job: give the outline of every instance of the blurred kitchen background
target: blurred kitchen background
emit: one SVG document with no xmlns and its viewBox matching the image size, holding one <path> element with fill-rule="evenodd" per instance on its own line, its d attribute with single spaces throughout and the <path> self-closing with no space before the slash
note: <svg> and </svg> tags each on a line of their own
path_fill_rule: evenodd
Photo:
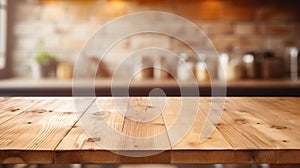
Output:
<svg viewBox="0 0 300 168">
<path fill-rule="evenodd" d="M 123 73 L 131 73 L 146 65 L 154 65 L 165 68 L 180 80 L 189 80 L 191 74 L 187 74 L 186 67 L 194 71 L 194 77 L 200 82 L 210 80 L 206 69 L 210 70 L 210 79 L 224 80 L 224 76 L 220 75 L 218 68 L 223 65 L 225 72 L 226 80 L 231 81 L 258 80 L 288 80 L 295 81 L 300 73 L 298 53 L 300 46 L 300 2 L 296 0 L 256 0 L 252 1 L 244 0 L 123 0 L 8 0 L 1 0 L 1 56 L 2 64 L 1 77 L 17 79 L 45 79 L 66 80 L 71 79 L 73 66 L 81 48 L 93 33 L 103 25 L 111 20 L 130 13 L 145 11 L 158 11 L 169 12 L 186 18 L 201 28 L 212 42 L 220 54 L 220 60 L 214 60 L 206 53 L 197 56 L 187 45 L 173 38 L 159 34 L 139 34 L 125 39 L 115 45 L 98 67 L 97 60 L 101 55 L 92 51 L 84 53 L 86 59 L 84 65 L 87 69 L 84 73 L 84 77 L 94 77 L 93 72 L 98 69 L 97 78 L 110 78 L 120 61 L 137 50 L 147 47 L 160 47 L 172 51 L 181 58 L 171 60 L 167 55 L 141 55 L 131 61 L 122 64 Z M 191 44 L 202 45 L 201 41 L 194 39 L 194 32 L 188 32 L 188 27 L 179 23 L 171 25 L 157 18 L 152 24 L 162 30 L 179 27 Z M 164 72 L 155 72 L 150 69 L 140 72 L 136 79 L 147 79 L 170 80 L 171 75 Z M 204 65 L 200 57 L 208 64 Z M 125 27 L 117 27 L 121 31 Z M 5 12 L 7 12 L 7 25 Z M 183 62 L 188 64 L 180 66 Z M 110 30 L 106 30 L 108 35 Z"/>
</svg>

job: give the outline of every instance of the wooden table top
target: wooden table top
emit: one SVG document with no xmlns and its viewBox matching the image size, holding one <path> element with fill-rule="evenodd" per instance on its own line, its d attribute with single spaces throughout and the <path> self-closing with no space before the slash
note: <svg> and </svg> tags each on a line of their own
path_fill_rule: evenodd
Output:
<svg viewBox="0 0 300 168">
<path fill-rule="evenodd" d="M 199 134 L 209 110 L 211 98 L 207 97 L 194 98 L 200 105 L 194 124 L 180 142 L 172 146 L 170 137 L 163 138 L 145 142 L 129 141 L 113 138 L 107 139 L 111 133 L 106 130 L 100 130 L 106 134 L 97 137 L 89 136 L 80 120 L 87 115 L 91 115 L 91 125 L 95 121 L 101 124 L 105 123 L 115 130 L 125 135 L 137 138 L 145 138 L 166 132 L 169 136 L 169 128 L 177 121 L 182 98 L 176 97 L 166 97 L 166 105 L 162 113 L 153 120 L 148 122 L 138 122 L 120 114 L 114 104 L 114 98 L 108 97 L 93 98 L 94 100 L 87 98 L 82 98 L 81 102 L 86 108 L 82 108 L 75 112 L 74 99 L 70 97 L 0 97 L 0 163 L 76 163 L 191 163 L 195 164 L 202 163 L 234 163 L 238 164 L 263 163 L 283 164 L 300 163 L 300 107 L 300 98 L 294 97 L 227 97 L 222 117 L 213 134 L 204 142 L 199 142 Z M 141 153 L 160 149 L 163 143 L 170 147 L 156 155 L 144 157 L 133 157 L 118 155 L 110 150 L 123 150 L 129 152 Z M 128 100 L 138 109 L 145 112 L 145 107 L 153 108 L 146 97 L 132 97 Z M 97 141 L 117 142 L 118 147 L 109 149 L 99 146 Z M 98 111 L 93 111 L 92 104 L 98 104 Z M 180 122 L 179 126 L 183 126 L 188 123 Z"/>
</svg>

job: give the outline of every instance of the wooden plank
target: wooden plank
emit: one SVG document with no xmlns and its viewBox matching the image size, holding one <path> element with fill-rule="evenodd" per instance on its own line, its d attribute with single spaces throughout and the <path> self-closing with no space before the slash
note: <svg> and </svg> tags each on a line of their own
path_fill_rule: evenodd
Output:
<svg viewBox="0 0 300 168">
<path fill-rule="evenodd" d="M 288 113 L 284 114 L 286 107 L 282 104 L 278 98 L 272 98 L 264 102 L 265 98 L 230 98 L 227 103 L 225 108 L 226 110 L 223 115 L 222 123 L 219 127 L 219 129 L 227 140 L 236 149 L 242 150 L 245 149 L 255 151 L 252 157 L 252 162 L 257 163 L 289 163 L 282 160 L 280 160 L 279 151 L 278 149 L 299 149 L 300 145 L 299 140 L 300 136 L 298 131 L 300 128 L 296 123 L 290 122 L 286 122 L 286 119 L 294 117 L 294 119 L 299 121 L 300 117 L 291 116 L 292 113 Z M 286 116 L 284 117 L 280 117 L 280 113 Z M 273 103 L 268 106 L 268 101 Z M 232 129 L 232 133 L 228 131 Z M 277 106 L 274 105 L 278 102 Z"/>
<path fill-rule="evenodd" d="M 14 97 L 1 97 L 0 100 L 0 124 L 9 120 L 26 110 L 30 107 L 36 104 L 42 100 L 41 98 L 31 97 L 26 98 Z"/>
<path fill-rule="evenodd" d="M 277 164 L 278 158 L 278 153 L 273 151 L 274 150 L 231 150 L 227 151 L 223 151 L 233 153 L 234 157 L 234 159 L 229 161 L 227 160 L 223 162 L 219 162 L 221 163 L 232 164 L 267 164 L 265 163 L 272 164 Z"/>
<path fill-rule="evenodd" d="M 222 116 L 222 119 L 218 127 L 218 129 L 222 134 L 225 138 L 231 145 L 235 151 L 235 156 L 234 163 L 246 164 L 259 163 L 276 163 L 278 158 L 278 154 L 273 152 L 275 145 L 272 139 L 264 134 L 259 130 L 253 126 L 257 124 L 256 118 L 252 118 L 248 115 L 237 114 L 238 112 L 239 105 L 244 103 L 240 99 L 236 98 L 228 98 L 225 106 L 225 110 Z M 231 105 L 234 101 L 235 105 Z"/>
<path fill-rule="evenodd" d="M 281 164 L 299 164 L 300 162 L 300 158 L 298 157 L 300 152 L 300 149 L 296 149 L 294 150 L 279 150 L 278 159 L 278 163 Z"/>
<path fill-rule="evenodd" d="M 237 163 L 233 161 L 234 155 L 234 151 L 230 150 L 209 150 L 201 149 L 195 150 L 197 149 L 191 150 L 178 150 L 174 149 L 173 151 L 172 149 L 172 159 L 171 163 L 174 164 L 221 164 L 228 164 Z"/>
<path fill-rule="evenodd" d="M 3 158 L 0 158 L 0 162 L 5 163 L 18 163 L 24 161 L 27 163 L 53 163 L 54 150 L 58 144 L 78 119 L 79 114 L 75 113 L 73 98 L 43 98 L 43 100 L 31 107 L 8 122 L 5 122 L 0 125 L 1 134 L 0 135 L 0 139 L 6 143 L 0 143 L 1 152 L 6 154 L 2 154 Z M 30 158 L 36 158 L 27 160 L 23 153 L 26 152 Z M 15 152 L 13 151 L 23 151 L 21 152 Z M 18 159 L 10 159 L 12 158 L 20 158 Z M 43 155 L 43 158 L 38 157 Z M 21 155 L 15 155 L 19 153 Z"/>
<path fill-rule="evenodd" d="M 149 100 L 146 98 L 130 98 L 129 100 L 126 98 L 98 98 L 96 104 L 93 104 L 82 117 L 84 122 L 89 120 L 89 123 L 78 123 L 76 127 L 72 129 L 59 145 L 57 148 L 57 152 L 56 163 L 73 163 L 76 157 L 76 163 L 169 163 L 170 159 L 170 153 L 168 152 L 159 153 L 159 150 L 164 150 L 167 144 L 169 148 L 168 137 L 166 136 L 162 136 L 148 140 L 146 138 L 159 134 L 165 131 L 165 127 L 161 115 L 156 119 L 150 122 L 138 122 L 124 116 L 129 115 L 129 111 L 122 111 L 126 113 L 120 113 L 115 101 L 127 103 L 127 101 L 131 101 L 135 108 L 141 110 L 148 106 Z M 94 127 L 95 132 L 91 132 L 90 130 L 84 131 L 84 128 L 89 126 Z M 87 140 L 92 139 L 100 140 L 99 144 Z M 154 152 L 158 155 L 150 156 L 146 156 Z M 75 154 L 73 150 L 77 150 L 77 152 Z M 81 152 L 78 152 L 78 150 L 85 150 Z M 101 129 L 98 133 L 99 127 Z M 107 128 L 108 125 L 111 128 Z M 114 130 L 117 132 L 112 132 Z"/>
<path fill-rule="evenodd" d="M 270 124 L 277 125 L 279 124 L 283 126 L 289 126 L 298 130 L 300 129 L 299 118 L 300 118 L 299 109 L 300 99 L 298 98 L 284 98 L 286 99 L 278 98 L 270 98 L 270 100 L 269 101 L 265 99 L 257 98 L 247 102 L 250 102 L 257 105 L 260 109 L 264 109 L 264 111 L 262 110 L 256 113 L 250 113 L 258 117 L 262 117 L 262 119 L 268 119 L 268 121 L 265 121 Z M 296 131 L 294 133 L 299 135 L 300 138 L 300 132 Z M 247 103 L 244 108 L 245 108 L 249 107 L 249 103 Z M 294 131 L 291 129 L 286 129 L 289 131 Z M 266 114 L 269 116 L 264 116 Z M 264 117 L 269 117 L 267 118 Z"/>
<path fill-rule="evenodd" d="M 78 102 L 90 105 L 87 111 L 81 106 L 79 111 L 84 113 L 75 114 L 73 98 L 0 98 L 0 116 L 14 108 L 23 106 L 21 110 L 16 110 L 15 116 L 8 114 L 6 119 L 0 125 L 0 163 L 195 163 L 274 163 L 278 164 L 300 163 L 297 157 L 300 152 L 300 115 L 299 111 L 300 103 L 300 98 L 265 98 L 261 97 L 247 98 L 231 97 L 226 99 L 225 109 L 221 121 L 211 136 L 204 142 L 200 143 L 199 136 L 209 109 L 211 98 L 190 99 L 187 107 L 181 109 L 182 98 L 176 97 L 166 97 L 166 104 L 161 115 L 160 108 L 151 102 L 149 98 L 121 98 L 117 100 L 121 105 L 122 115 L 114 102 L 114 98 L 99 98 L 91 105 L 91 99 L 80 99 Z M 170 145 L 166 151 L 153 156 L 140 157 L 119 156 L 118 152 L 138 156 L 145 155 L 157 150 L 165 150 L 166 145 Z M 197 115 L 191 119 L 186 116 L 192 115 L 193 107 L 198 100 L 200 103 Z M 174 140 L 175 134 L 185 130 L 187 134 L 178 141 Z M 142 117 L 147 113 L 156 116 L 151 120 Z M 191 130 L 187 130 L 183 128 L 195 120 Z M 167 131 L 167 137 L 161 136 L 155 137 Z M 141 113 L 133 113 L 134 109 L 139 109 Z M 132 103 L 133 107 L 126 105 L 128 101 Z M 78 116 L 82 119 L 78 123 Z M 175 131 L 171 130 L 174 125 Z M 86 128 L 90 126 L 91 130 Z M 183 113 L 179 113 L 182 109 Z"/>
<path fill-rule="evenodd" d="M 231 110 L 226 110 L 223 114 L 221 122 L 218 127 L 219 130 L 228 142 L 231 144 L 234 149 L 242 150 L 261 149 L 274 149 L 276 144 L 272 143 L 272 138 L 267 137 L 260 131 L 254 127 L 252 126 L 257 123 L 251 122 L 243 116 L 239 115 L 235 115 Z"/>
<path fill-rule="evenodd" d="M 53 162 L 53 151 L 44 151 L 38 150 L 40 151 L 31 150 L 33 151 L 23 150 L 5 150 L 0 153 L 0 163 L 3 164 L 45 164 L 52 164 Z"/>
<path fill-rule="evenodd" d="M 203 127 L 206 116 L 202 109 L 199 109 L 195 118 L 194 124 L 190 130 L 178 130 L 182 131 L 186 131 L 187 135 L 182 138 L 182 140 L 172 148 L 172 159 L 171 163 L 227 163 L 231 162 L 234 157 L 234 153 L 229 151 L 232 148 L 218 130 L 215 130 L 211 136 L 204 142 L 200 142 L 200 137 L 199 135 Z M 182 122 L 178 121 L 179 117 L 184 117 L 190 113 L 189 110 L 195 110 L 189 107 L 193 106 L 193 104 L 188 104 L 184 103 L 184 108 L 182 109 L 182 98 L 168 98 L 167 103 L 163 115 L 167 128 L 170 129 L 175 123 L 179 127 L 184 127 L 187 122 Z M 199 101 L 200 106 L 206 106 L 206 102 L 200 100 L 208 100 L 209 98 L 189 98 L 188 102 Z M 181 110 L 182 110 L 183 115 L 181 116 L 179 114 Z M 174 135 L 170 135 L 171 138 Z"/>
<path fill-rule="evenodd" d="M 264 135 L 254 128 L 253 129 L 252 124 L 255 122 L 251 120 L 250 121 L 246 120 L 243 115 L 237 115 L 237 108 L 240 106 L 232 105 L 230 104 L 233 102 L 237 102 L 240 104 L 244 103 L 239 99 L 233 98 L 228 98 L 225 105 L 224 110 L 222 117 L 222 119 L 217 128 L 231 145 L 235 149 L 242 149 L 246 150 L 255 149 L 264 149 L 266 148 L 271 149 L 275 146 L 270 143 L 267 142 L 271 139 L 267 139 Z M 252 121 L 251 123 L 249 122 Z"/>
<path fill-rule="evenodd" d="M 150 118 L 150 113 L 160 109 L 151 103 L 150 98 L 133 97 L 129 100 L 132 106 L 132 107 L 128 109 L 125 113 L 125 117 L 123 126 L 122 133 L 128 137 L 127 142 L 120 148 L 126 150 L 164 150 L 171 149 L 170 146 L 169 140 L 167 135 L 166 130 L 162 116 L 160 114 L 155 118 L 151 121 L 146 121 Z M 136 118 L 132 115 L 139 115 L 139 113 L 142 114 L 141 117 Z M 135 109 L 140 110 L 136 113 L 130 113 Z M 132 139 L 128 139 L 132 137 Z M 148 113 L 149 116 L 147 117 Z"/>
<path fill-rule="evenodd" d="M 229 156 L 229 152 L 233 157 L 228 157 L 224 160 L 219 160 L 218 163 L 278 163 L 278 159 L 279 155 L 276 151 L 276 145 L 273 138 L 266 135 L 266 132 L 261 132 L 260 130 L 265 128 L 260 129 L 256 128 L 257 122 L 257 118 L 245 113 L 245 110 L 241 110 L 244 114 L 236 114 L 240 110 L 237 110 L 244 102 L 249 102 L 247 97 L 243 102 L 238 98 L 229 98 L 225 107 L 226 110 L 223 114 L 221 122 L 218 126 L 218 129 L 229 143 L 232 145 L 233 150 L 227 150 L 226 152 Z M 201 99 L 207 102 L 202 104 L 200 107 L 204 113 L 204 114 L 208 114 L 209 105 L 211 100 L 209 98 L 205 99 Z M 210 161 L 206 157 L 205 153 L 201 154 L 199 149 L 199 155 L 207 161 Z M 181 153 L 177 158 L 182 158 L 187 155 Z M 189 157 L 182 159 L 184 161 L 188 160 L 195 161 L 194 156 L 193 159 L 188 159 Z M 225 152 L 220 150 L 220 154 L 216 155 L 221 157 L 224 156 L 221 152 Z M 213 157 L 216 159 L 210 162 L 215 162 L 217 157 Z M 235 105 L 231 105 L 234 101 Z M 189 149 L 192 147 L 188 147 Z"/>
<path fill-rule="evenodd" d="M 136 157 L 138 157 L 138 163 L 170 163 L 170 153 L 169 151 L 171 148 L 164 121 L 162 115 L 161 115 L 163 108 L 160 108 L 159 100 L 165 98 L 154 98 L 157 100 L 152 100 L 148 97 L 129 97 L 129 103 L 127 111 L 125 113 L 125 118 L 122 133 L 127 136 L 124 142 L 120 148 L 121 150 L 125 150 L 123 154 L 130 157 L 121 157 L 120 160 L 121 163 L 133 163 L 137 161 Z M 134 110 L 138 110 L 134 113 L 133 112 Z"/>
<path fill-rule="evenodd" d="M 237 101 L 231 100 L 231 106 L 236 106 L 237 102 L 242 102 L 243 110 L 232 110 L 232 115 L 239 116 L 244 119 L 245 124 L 251 125 L 251 127 L 262 133 L 266 137 L 268 137 L 270 142 L 274 145 L 272 149 L 296 149 L 300 148 L 300 134 L 298 130 L 300 130 L 300 124 L 299 122 L 300 118 L 300 114 L 296 112 L 298 112 L 297 105 L 289 106 L 291 105 L 286 106 L 286 102 L 282 102 L 282 100 L 274 99 L 274 97 L 272 101 L 267 101 L 261 98 L 254 98 L 250 100 L 241 98 Z"/>
<path fill-rule="evenodd" d="M 71 130 L 64 138 L 61 143 L 60 143 L 56 149 L 54 161 L 55 164 L 72 164 L 76 163 L 85 164 L 91 163 L 89 164 L 95 163 L 93 164 L 100 163 L 106 164 L 111 163 L 119 163 L 118 158 L 115 153 L 106 150 L 95 142 L 96 141 L 100 139 L 92 136 L 88 136 L 83 127 L 78 124 L 76 124 Z"/>
<path fill-rule="evenodd" d="M 124 116 L 120 115 L 114 105 L 113 99 L 108 97 L 104 97 L 102 98 L 98 98 L 96 102 L 91 105 L 91 106 L 82 117 L 81 121 L 76 123 L 76 124 L 64 138 L 61 142 L 56 149 L 55 163 L 65 163 L 63 164 L 72 163 L 119 163 L 119 157 L 114 153 L 105 149 L 105 147 L 100 146 L 96 141 L 101 141 L 101 143 L 112 145 L 113 139 L 108 139 L 112 133 L 104 129 L 108 125 L 112 128 L 116 130 L 121 131 L 123 126 Z M 89 126 L 96 127 L 95 130 L 98 130 L 97 126 L 102 127 L 103 135 L 100 136 L 99 133 L 94 133 L 99 135 L 96 136 L 91 133 L 89 133 L 84 129 Z M 115 150 L 119 147 L 115 147 L 111 150 Z"/>
</svg>

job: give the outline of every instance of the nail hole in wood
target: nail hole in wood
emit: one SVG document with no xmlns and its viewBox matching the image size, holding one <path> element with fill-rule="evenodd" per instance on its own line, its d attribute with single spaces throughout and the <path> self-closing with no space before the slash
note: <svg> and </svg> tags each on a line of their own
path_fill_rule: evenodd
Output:
<svg viewBox="0 0 300 168">
<path fill-rule="evenodd" d="M 73 112 L 64 112 L 63 115 L 69 115 L 73 114 Z"/>
<path fill-rule="evenodd" d="M 233 121 L 237 124 L 241 125 L 246 124 L 246 120 L 244 119 L 236 119 Z"/>
<path fill-rule="evenodd" d="M 14 112 L 20 110 L 19 108 L 14 108 L 16 109 L 12 109 L 9 111 Z"/>
<path fill-rule="evenodd" d="M 93 113 L 93 115 L 97 116 L 101 116 L 106 115 L 110 113 L 109 111 L 101 111 Z"/>
<path fill-rule="evenodd" d="M 192 146 L 197 144 L 194 142 L 189 142 L 189 145 L 193 145 Z"/>
<path fill-rule="evenodd" d="M 43 109 L 32 109 L 34 110 L 29 110 L 25 112 L 34 113 L 41 114 L 47 112 L 47 110 Z"/>
<path fill-rule="evenodd" d="M 242 110 L 237 111 L 241 113 L 246 113 L 248 111 Z"/>
<path fill-rule="evenodd" d="M 270 127 L 272 128 L 279 129 L 279 130 L 283 129 L 287 129 L 287 127 L 282 125 L 277 125 L 275 124 Z"/>
<path fill-rule="evenodd" d="M 156 125 L 160 125 L 164 126 L 164 123 L 153 123 Z"/>
<path fill-rule="evenodd" d="M 85 141 L 90 142 L 96 142 L 101 141 L 101 138 L 95 137 L 93 138 L 89 138 Z"/>
</svg>

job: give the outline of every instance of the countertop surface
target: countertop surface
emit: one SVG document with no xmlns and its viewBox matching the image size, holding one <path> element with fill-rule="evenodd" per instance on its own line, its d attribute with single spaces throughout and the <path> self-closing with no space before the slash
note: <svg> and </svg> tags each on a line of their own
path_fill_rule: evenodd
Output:
<svg viewBox="0 0 300 168">
<path fill-rule="evenodd" d="M 0 97 L 0 163 L 7 163 L 136 163 L 187 163 L 191 164 L 230 163 L 244 164 L 257 163 L 289 164 L 294 163 L 300 164 L 300 112 L 300 98 L 292 97 L 227 97 L 223 107 L 221 97 L 191 97 L 187 98 L 177 97 L 160 98 L 150 99 L 146 97 L 100 97 L 96 98 L 80 97 L 76 99 L 69 97 Z M 216 110 L 223 110 L 220 120 L 215 118 Z M 159 108 L 158 102 L 164 100 L 164 108 Z M 209 113 L 211 103 L 214 113 Z M 189 123 L 192 127 L 186 127 Z"/>
<path fill-rule="evenodd" d="M 144 80 L 133 80 L 129 82 L 130 86 L 135 87 L 148 87 L 152 86 L 159 87 L 157 86 L 166 87 L 177 87 L 179 83 L 184 86 L 197 85 L 201 87 L 209 86 L 213 85 L 217 86 L 236 87 L 300 87 L 300 80 L 294 81 L 286 79 L 258 80 L 249 80 L 227 81 L 223 82 L 219 81 L 212 81 L 214 82 L 206 81 L 201 82 L 187 81 L 177 81 L 173 79 L 162 80 L 146 79 Z M 53 78 L 38 79 L 22 78 L 9 78 L 0 80 L 0 88 L 67 88 L 71 87 L 75 82 L 79 86 L 83 87 L 90 86 L 92 81 L 92 86 L 99 87 L 110 87 L 112 83 L 118 86 L 122 86 L 126 87 L 127 81 L 123 80 L 114 80 L 110 78 L 105 78 L 91 79 L 85 78 L 73 80 L 72 79 L 66 80 L 60 80 Z"/>
<path fill-rule="evenodd" d="M 159 80 L 148 79 L 140 81 L 138 80 L 133 80 L 129 82 L 122 80 L 112 80 L 111 78 L 95 79 L 97 80 L 89 79 L 79 79 L 75 81 L 71 80 L 44 79 L 36 80 L 25 78 L 26 79 L 18 78 L 11 78 L 9 79 L 4 79 L 0 80 L 0 96 L 72 96 L 72 88 L 82 89 L 91 88 L 95 90 L 97 96 L 111 96 L 111 89 L 121 90 L 119 96 L 123 96 L 124 90 L 129 92 L 129 96 L 147 96 L 152 89 L 157 88 L 163 89 L 168 96 L 182 96 L 181 91 L 185 88 L 190 89 L 188 88 L 198 87 L 200 93 L 190 93 L 190 96 L 196 96 L 200 95 L 207 96 L 219 96 L 217 95 L 212 95 L 211 92 L 212 88 L 220 89 L 225 88 L 228 96 L 300 96 L 300 80 L 294 81 L 284 79 L 268 80 L 251 80 L 231 81 L 223 82 L 217 81 L 209 82 L 177 81 L 173 79 L 163 80 L 159 81 Z M 90 95 L 81 95 L 85 97 Z"/>
</svg>

